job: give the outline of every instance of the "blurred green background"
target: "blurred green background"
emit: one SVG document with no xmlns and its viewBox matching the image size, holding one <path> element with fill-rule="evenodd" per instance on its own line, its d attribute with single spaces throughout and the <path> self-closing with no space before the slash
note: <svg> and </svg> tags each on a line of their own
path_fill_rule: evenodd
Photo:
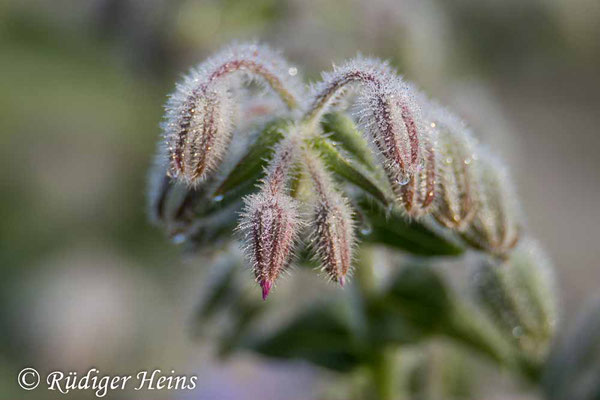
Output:
<svg viewBox="0 0 600 400">
<path fill-rule="evenodd" d="M 205 258 L 182 258 L 177 248 L 145 220 L 145 179 L 159 134 L 162 106 L 177 79 L 188 68 L 231 40 L 259 39 L 281 49 L 309 79 L 318 79 L 319 72 L 359 52 L 391 60 L 402 74 L 460 113 L 510 164 L 521 196 L 530 228 L 548 250 L 556 265 L 565 325 L 600 283 L 600 213 L 598 209 L 600 96 L 600 3 L 596 0 L 397 0 L 240 1 L 94 0 L 3 0 L 0 4 L 0 236 L 1 293 L 0 318 L 0 397 L 5 398 L 47 398 L 48 391 L 22 392 L 15 383 L 18 371 L 28 365 L 41 370 L 85 371 L 93 366 L 104 372 L 128 373 L 157 367 L 200 376 L 198 390 L 172 395 L 179 398 L 220 399 L 262 398 L 299 399 L 318 395 L 327 377 L 305 365 L 275 365 L 244 354 L 222 365 L 213 359 L 210 343 L 191 339 L 190 322 L 203 282 L 203 270 L 211 261 Z M 140 398 L 158 394 L 117 394 L 115 398 Z"/>
</svg>

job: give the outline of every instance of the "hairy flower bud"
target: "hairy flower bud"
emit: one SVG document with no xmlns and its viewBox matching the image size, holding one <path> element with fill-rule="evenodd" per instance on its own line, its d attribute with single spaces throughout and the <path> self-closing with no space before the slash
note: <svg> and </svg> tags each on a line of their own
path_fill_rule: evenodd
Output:
<svg viewBox="0 0 600 400">
<path fill-rule="evenodd" d="M 253 44 L 229 46 L 192 70 L 177 87 L 167 103 L 165 121 L 162 125 L 166 142 L 166 150 L 169 155 L 169 175 L 190 184 L 196 183 L 217 167 L 225 152 L 233 130 L 235 109 L 234 92 L 244 81 L 255 80 L 272 89 L 290 109 L 297 107 L 301 93 L 301 82 L 294 71 L 280 55 L 264 46 Z"/>
<path fill-rule="evenodd" d="M 557 317 L 557 311 L 553 270 L 546 255 L 535 241 L 529 239 L 521 242 L 506 262 L 501 265 L 487 263 L 481 266 L 474 281 L 476 294 L 485 309 L 494 319 L 501 329 L 514 339 L 520 347 L 530 355 L 540 358 L 545 355 L 554 333 Z"/>
<path fill-rule="evenodd" d="M 420 132 L 419 133 L 420 110 L 412 95 L 410 88 L 384 63 L 377 60 L 365 59 L 358 57 L 329 73 L 323 74 L 322 82 L 314 86 L 307 114 L 308 121 L 316 121 L 331 108 L 350 85 L 359 84 L 359 94 L 356 105 L 358 121 L 380 159 L 392 186 L 404 185 L 417 170 L 421 155 Z"/>
<path fill-rule="evenodd" d="M 248 256 L 251 260 L 255 276 L 262 289 L 263 300 L 267 297 L 276 279 L 289 263 L 294 244 L 299 226 L 298 207 L 295 200 L 286 193 L 286 186 L 290 176 L 290 171 L 299 150 L 299 140 L 293 130 L 289 136 L 275 147 L 273 158 L 266 170 L 266 177 L 262 180 L 261 190 L 256 194 L 248 196 L 244 199 L 245 207 L 238 229 L 243 232 Z"/>
<path fill-rule="evenodd" d="M 475 143 L 470 131 L 461 120 L 447 111 L 433 105 L 430 115 L 430 124 L 437 131 L 438 171 L 436 205 L 433 212 L 434 217 L 444 226 L 460 231 L 464 230 L 472 220 L 478 207 L 475 190 L 477 182 L 477 176 L 475 172 L 476 164 L 474 159 Z"/>
<path fill-rule="evenodd" d="M 516 195 L 504 163 L 486 150 L 479 149 L 473 157 L 477 163 L 478 181 L 476 189 L 476 195 L 479 201 L 479 206 L 468 229 L 464 232 L 464 236 L 474 244 L 486 251 L 499 256 L 505 256 L 519 241 L 521 213 L 516 200 Z"/>
<path fill-rule="evenodd" d="M 433 204 L 436 192 L 436 184 L 438 163 L 435 144 L 435 131 L 430 130 L 428 135 L 424 136 L 421 140 L 423 147 L 421 154 L 422 160 L 420 168 L 411 176 L 406 184 L 402 185 L 395 184 L 391 186 L 407 214 L 412 217 L 419 217 L 428 213 Z"/>
<path fill-rule="evenodd" d="M 257 194 L 251 195 L 246 198 L 246 207 L 243 214 L 243 218 L 240 228 L 244 233 L 247 246 L 247 253 L 252 262 L 255 276 L 262 289 L 263 300 L 267 297 L 274 283 L 280 274 L 288 265 L 299 225 L 297 213 L 297 207 L 293 199 L 282 193 L 262 191 Z"/>
<path fill-rule="evenodd" d="M 317 254 L 322 267 L 331 279 L 343 286 L 347 275 L 351 268 L 353 249 L 355 242 L 354 226 L 352 216 L 352 211 L 348 202 L 336 189 L 333 181 L 320 160 L 315 155 L 305 152 L 305 166 L 313 184 L 315 199 L 311 221 L 312 230 L 311 243 Z"/>
</svg>

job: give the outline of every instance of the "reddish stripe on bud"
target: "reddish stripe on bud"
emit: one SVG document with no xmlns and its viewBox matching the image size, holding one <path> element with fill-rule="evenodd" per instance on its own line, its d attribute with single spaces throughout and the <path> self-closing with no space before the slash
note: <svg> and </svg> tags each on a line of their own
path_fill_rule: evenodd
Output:
<svg viewBox="0 0 600 400">
<path fill-rule="evenodd" d="M 418 163 L 419 153 L 419 143 L 417 127 L 411 112 L 405 104 L 401 104 L 401 115 L 405 125 L 410 143 L 411 157 L 411 162 L 414 166 Z"/>
<path fill-rule="evenodd" d="M 408 215 L 414 217 L 419 217 L 428 213 L 435 197 L 436 189 L 437 166 L 436 155 L 436 150 L 432 142 L 432 137 L 424 141 L 423 167 L 412 176 L 410 178 L 408 183 L 404 185 L 393 185 L 393 188 Z"/>
<path fill-rule="evenodd" d="M 271 161 L 269 166 L 266 171 L 266 176 L 263 180 L 263 189 L 272 193 L 283 192 L 290 176 L 290 170 L 297 156 L 299 149 L 299 140 L 296 136 L 296 127 L 291 127 L 287 138 L 283 140 L 275 146 L 273 158 Z"/>
</svg>

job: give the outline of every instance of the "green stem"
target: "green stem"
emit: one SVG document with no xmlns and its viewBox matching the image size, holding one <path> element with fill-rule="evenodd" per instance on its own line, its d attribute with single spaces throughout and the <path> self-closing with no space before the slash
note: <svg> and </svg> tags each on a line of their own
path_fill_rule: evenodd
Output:
<svg viewBox="0 0 600 400">
<path fill-rule="evenodd" d="M 389 400 L 393 399 L 395 390 L 394 385 L 396 374 L 393 350 L 385 348 L 375 356 L 371 371 L 372 375 L 372 380 L 374 387 L 374 398 L 377 400 Z"/>
<path fill-rule="evenodd" d="M 359 246 L 356 266 L 354 274 L 360 295 L 365 299 L 372 296 L 376 289 L 376 281 L 373 269 L 373 255 L 374 251 L 372 247 L 366 244 Z"/>
<path fill-rule="evenodd" d="M 371 361 L 368 365 L 368 371 L 370 383 L 372 390 L 369 397 L 374 400 L 390 400 L 394 398 L 394 383 L 395 373 L 394 352 L 392 348 L 386 347 L 382 348 L 374 347 L 372 351 L 372 356 Z M 373 268 L 373 256 L 374 250 L 372 246 L 363 244 L 358 251 L 358 260 L 355 272 L 355 281 L 357 285 L 357 294 L 361 297 L 363 305 L 368 298 L 373 296 L 377 289 L 377 284 Z"/>
</svg>

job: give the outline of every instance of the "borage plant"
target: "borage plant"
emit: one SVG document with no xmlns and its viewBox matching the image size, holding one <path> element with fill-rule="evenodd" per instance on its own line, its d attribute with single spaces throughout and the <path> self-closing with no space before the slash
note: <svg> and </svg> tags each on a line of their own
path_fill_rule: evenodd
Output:
<svg viewBox="0 0 600 400">
<path fill-rule="evenodd" d="M 224 248 L 208 293 L 198 310 L 199 327 L 211 318 L 228 316 L 218 333 L 223 354 L 235 349 L 247 349 L 273 357 L 303 359 L 335 371 L 367 376 L 372 379 L 350 379 L 349 392 L 359 398 L 399 398 L 412 395 L 449 398 L 471 392 L 473 385 L 464 382 L 458 389 L 434 373 L 421 378 L 421 384 L 407 384 L 433 365 L 430 337 L 453 339 L 439 351 L 452 360 L 451 354 L 478 353 L 532 383 L 539 383 L 556 321 L 552 276 L 541 250 L 524 230 L 521 212 L 504 162 L 479 143 L 462 120 L 407 83 L 386 62 L 358 57 L 324 74 L 321 81 L 305 89 L 297 69 L 269 48 L 256 44 L 231 45 L 190 71 L 169 99 L 150 189 L 150 208 L 153 219 L 177 242 L 205 254 Z M 249 279 L 240 277 L 235 265 L 235 245 L 240 242 L 265 300 L 291 265 L 317 267 L 325 278 L 347 288 L 337 290 L 325 289 L 308 308 L 289 307 L 285 324 L 267 324 L 270 304 L 257 300 L 244 289 Z M 452 285 L 437 261 L 459 258 L 466 265 L 472 265 L 467 294 Z M 457 377 L 466 370 L 463 362 L 443 372 Z M 301 299 L 305 292 L 284 295 L 287 302 Z M 354 269 L 356 283 L 348 285 Z M 435 386 L 440 394 L 428 392 Z"/>
</svg>

